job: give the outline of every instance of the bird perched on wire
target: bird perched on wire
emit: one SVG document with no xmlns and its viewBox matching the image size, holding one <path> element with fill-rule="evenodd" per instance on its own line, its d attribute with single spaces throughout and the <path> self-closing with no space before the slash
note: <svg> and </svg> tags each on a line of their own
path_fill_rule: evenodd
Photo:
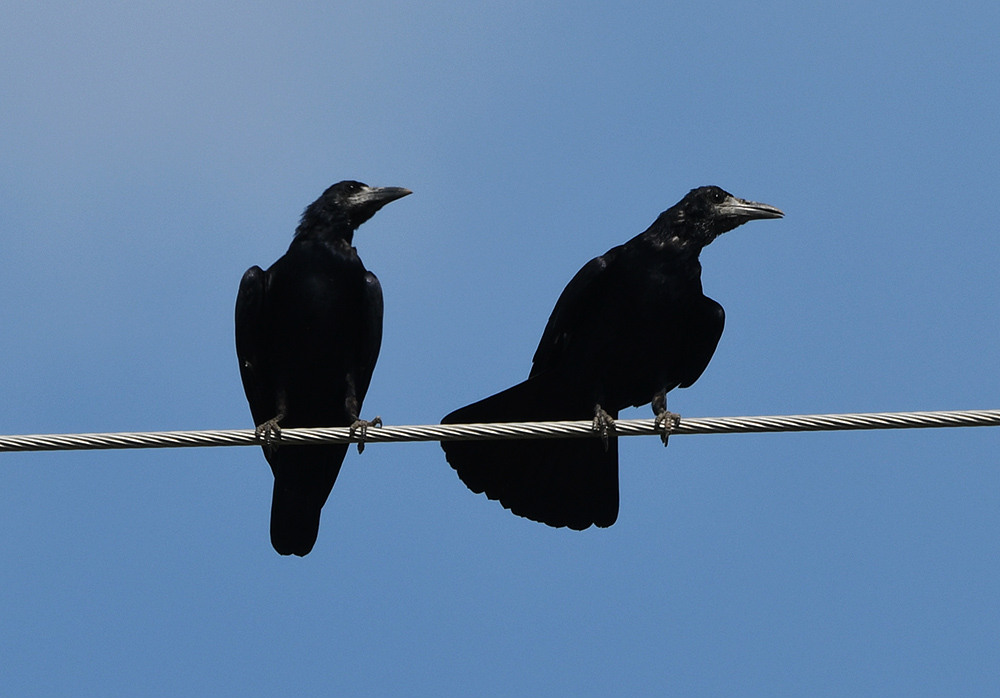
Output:
<svg viewBox="0 0 1000 698">
<path fill-rule="evenodd" d="M 349 426 L 361 432 L 360 452 L 366 428 L 382 420 L 362 421 L 359 414 L 379 353 L 382 333 L 383 301 L 379 280 L 365 268 L 352 243 L 355 230 L 388 203 L 412 193 L 407 188 L 373 187 L 352 180 L 332 185 L 304 211 L 289 250 L 266 271 L 254 265 L 242 276 L 235 309 L 236 346 L 243 385 L 263 448 L 274 475 L 270 530 L 272 545 L 279 554 L 308 555 L 317 539 L 321 510 L 333 488 L 347 450 L 347 444 L 288 446 L 279 449 L 281 427 Z"/>
<path fill-rule="evenodd" d="M 666 393 L 675 388 L 692 386 L 708 365 L 724 328 L 724 308 L 703 294 L 699 253 L 718 236 L 751 220 L 783 217 L 783 213 L 773 206 L 742 200 L 713 185 L 692 190 L 678 203 L 661 214 L 646 231 L 589 262 L 570 281 L 556 303 L 536 351 L 528 379 L 504 391 L 448 414 L 442 423 L 522 422 L 592 419 L 599 438 L 442 442 L 448 461 L 468 488 L 498 501 L 515 514 L 553 526 L 581 530 L 593 525 L 607 528 L 617 520 L 619 505 L 617 442 L 613 425 L 620 409 L 651 403 L 665 440 L 678 417 L 666 410 Z"/>
</svg>

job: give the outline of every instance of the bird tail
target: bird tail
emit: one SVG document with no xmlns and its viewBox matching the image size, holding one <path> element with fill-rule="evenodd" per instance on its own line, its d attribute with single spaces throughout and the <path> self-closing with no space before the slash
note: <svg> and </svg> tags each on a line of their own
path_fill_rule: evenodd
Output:
<svg viewBox="0 0 1000 698">
<path fill-rule="evenodd" d="M 269 459 L 275 479 L 272 499 L 270 533 L 272 545 L 279 554 L 305 556 L 312 550 L 318 535 L 321 510 L 333 487 L 340 470 L 348 445 L 325 445 L 321 446 L 287 446 L 271 453 Z"/>
<path fill-rule="evenodd" d="M 619 504 L 617 439 L 610 437 L 606 449 L 600 438 L 587 438 L 441 442 L 449 463 L 469 489 L 498 501 L 513 513 L 551 526 L 582 530 L 592 525 L 608 528 L 617 520 Z M 442 420 L 444 424 L 592 419 L 594 412 L 594 405 L 572 404 L 561 389 L 542 374 L 531 378 L 502 392 L 452 412 Z"/>
</svg>

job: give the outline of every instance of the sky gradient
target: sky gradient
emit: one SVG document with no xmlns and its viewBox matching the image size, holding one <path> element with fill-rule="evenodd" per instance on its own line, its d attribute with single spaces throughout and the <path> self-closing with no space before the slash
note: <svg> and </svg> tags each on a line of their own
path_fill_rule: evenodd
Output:
<svg viewBox="0 0 1000 698">
<path fill-rule="evenodd" d="M 708 184 L 784 209 L 785 220 L 741 226 L 702 252 L 704 292 L 726 307 L 727 326 L 713 361 L 695 386 L 669 394 L 669 408 L 686 416 L 999 408 L 997 187 L 1000 156 L 1000 7 L 994 3 L 666 3 L 366 3 L 77 3 L 4 2 L 0 36 L 0 358 L 0 431 L 12 434 L 252 427 L 234 353 L 233 308 L 241 274 L 253 263 L 266 267 L 285 251 L 304 207 L 342 178 L 414 190 L 359 229 L 354 244 L 383 287 L 386 311 L 382 352 L 362 414 L 396 424 L 424 424 L 522 379 L 559 291 L 585 262 L 640 232 L 692 187 Z M 174 695 L 695 696 L 988 695 L 1000 689 L 999 429 L 981 428 L 826 434 L 676 436 L 667 450 L 651 436 L 620 442 L 621 515 L 613 528 L 571 533 L 520 519 L 462 486 L 436 444 L 373 445 L 349 456 L 324 512 L 316 549 L 305 559 L 280 558 L 267 541 L 272 476 L 258 448 L 0 455 L 0 695 Z"/>
</svg>

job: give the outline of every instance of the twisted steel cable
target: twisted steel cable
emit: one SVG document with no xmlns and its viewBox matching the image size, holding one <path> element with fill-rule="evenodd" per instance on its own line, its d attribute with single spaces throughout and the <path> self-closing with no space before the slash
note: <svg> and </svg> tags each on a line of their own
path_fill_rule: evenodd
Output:
<svg viewBox="0 0 1000 698">
<path fill-rule="evenodd" d="M 1000 410 L 945 411 L 698 418 L 684 418 L 670 435 L 858 430 L 1000 426 Z M 261 441 L 252 429 L 237 430 L 181 431 L 29 435 L 0 436 L 0 452 L 27 451 L 135 449 L 259 445 Z M 401 442 L 548 438 L 599 437 L 590 420 L 582 421 L 392 426 L 369 428 L 364 439 L 365 444 Z M 328 443 L 357 443 L 362 439 L 347 427 L 291 428 L 281 430 L 280 445 Z M 652 419 L 622 419 L 615 422 L 615 436 L 662 435 Z"/>
</svg>

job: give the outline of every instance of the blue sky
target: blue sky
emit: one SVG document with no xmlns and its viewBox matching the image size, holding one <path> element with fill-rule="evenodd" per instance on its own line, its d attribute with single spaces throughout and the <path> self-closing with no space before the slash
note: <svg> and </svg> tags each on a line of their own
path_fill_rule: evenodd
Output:
<svg viewBox="0 0 1000 698">
<path fill-rule="evenodd" d="M 331 183 L 346 178 L 411 188 L 415 194 L 382 210 L 355 238 L 360 255 L 381 280 L 386 303 L 384 343 L 364 413 L 397 424 L 422 424 L 522 379 L 558 292 L 585 261 L 636 234 L 692 187 L 709 183 L 785 210 L 784 221 L 747 224 L 703 252 L 705 291 L 727 309 L 727 327 L 712 364 L 694 387 L 670 394 L 670 408 L 687 416 L 1000 408 L 997 314 L 1000 8 L 994 3 L 575 3 L 296 3 L 5 3 L 0 31 L 0 357 L 0 431 L 12 434 L 251 427 L 233 349 L 233 307 L 240 276 L 251 264 L 269 265 L 286 249 L 302 209 Z M 888 432 L 675 437 L 666 451 L 654 437 L 621 441 L 622 514 L 613 529 L 578 533 L 532 524 L 465 490 L 434 444 L 375 445 L 350 455 L 324 514 L 318 544 L 307 559 L 279 558 L 268 544 L 271 475 L 258 448 L 0 455 L 0 693 L 7 695 L 625 695 L 748 696 L 983 695 L 997 691 L 1000 678 L 1000 518 L 996 428 Z"/>
</svg>

